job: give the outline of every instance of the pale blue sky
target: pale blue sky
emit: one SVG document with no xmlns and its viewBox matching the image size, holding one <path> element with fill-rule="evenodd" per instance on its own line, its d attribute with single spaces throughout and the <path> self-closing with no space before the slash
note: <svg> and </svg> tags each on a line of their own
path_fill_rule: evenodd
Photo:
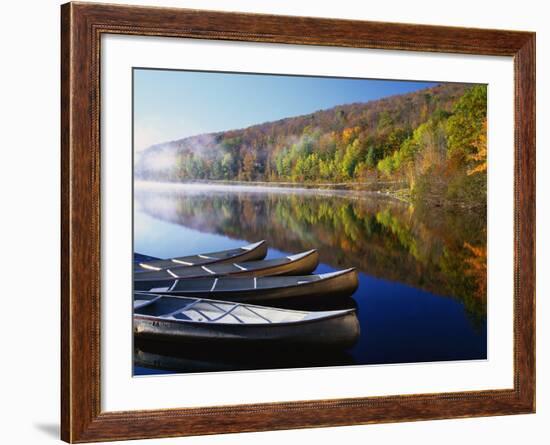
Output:
<svg viewBox="0 0 550 445">
<path fill-rule="evenodd" d="M 208 132 L 213 132 L 247 127 L 256 124 L 309 113 L 342 104 L 367 101 L 392 95 L 405 93 L 436 85 L 432 82 L 397 81 L 270 75 L 221 73 L 185 71 L 134 69 L 134 132 L 135 150 L 139 152 L 150 145 Z"/>
</svg>

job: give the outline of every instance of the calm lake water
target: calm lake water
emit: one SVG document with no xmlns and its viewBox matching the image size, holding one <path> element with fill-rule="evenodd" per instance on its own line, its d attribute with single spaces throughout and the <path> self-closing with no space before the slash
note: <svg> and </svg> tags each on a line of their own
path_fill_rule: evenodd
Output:
<svg viewBox="0 0 550 445">
<path fill-rule="evenodd" d="M 361 328 L 360 340 L 349 350 L 329 353 L 301 351 L 249 351 L 237 352 L 209 351 L 152 342 L 136 342 L 134 349 L 135 375 L 158 373 L 219 371 L 295 367 L 329 366 L 483 359 L 487 358 L 486 287 L 486 217 L 484 212 L 454 211 L 416 207 L 384 196 L 357 192 L 209 185 L 135 185 L 134 252 L 159 257 L 169 257 L 229 249 L 265 239 L 270 246 L 268 259 L 316 248 L 321 256 L 317 274 L 355 266 L 359 272 L 360 286 L 352 298 L 335 302 L 316 302 L 314 297 L 303 309 L 316 310 L 355 306 Z"/>
</svg>

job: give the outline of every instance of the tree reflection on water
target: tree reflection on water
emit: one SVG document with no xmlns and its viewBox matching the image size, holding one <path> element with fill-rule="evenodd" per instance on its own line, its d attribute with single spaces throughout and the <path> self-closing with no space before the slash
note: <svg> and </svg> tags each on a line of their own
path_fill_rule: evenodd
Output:
<svg viewBox="0 0 550 445">
<path fill-rule="evenodd" d="M 451 210 L 434 207 L 413 206 L 384 196 L 354 192 L 331 191 L 267 190 L 252 191 L 242 188 L 205 186 L 203 190 L 195 187 L 158 191 L 136 190 L 135 198 L 140 210 L 154 217 L 203 232 L 252 241 L 265 239 L 271 247 L 287 252 L 296 252 L 313 248 L 319 251 L 321 262 L 336 268 L 354 267 L 371 276 L 405 284 L 440 295 L 451 296 L 462 301 L 470 317 L 476 324 L 486 319 L 486 268 L 487 260 L 486 237 L 486 211 Z"/>
</svg>

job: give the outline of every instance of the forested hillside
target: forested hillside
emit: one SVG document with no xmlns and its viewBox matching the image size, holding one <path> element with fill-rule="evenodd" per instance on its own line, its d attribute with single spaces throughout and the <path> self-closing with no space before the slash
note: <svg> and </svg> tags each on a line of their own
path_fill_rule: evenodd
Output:
<svg viewBox="0 0 550 445">
<path fill-rule="evenodd" d="M 443 84 L 432 88 L 370 102 L 343 105 L 309 114 L 256 125 L 248 128 L 200 135 L 152 146 L 143 153 L 136 165 L 136 177 L 140 179 L 178 181 L 212 180 L 314 183 L 339 183 L 380 185 L 381 189 L 393 183 L 403 198 L 446 206 L 476 207 L 485 205 L 486 173 L 486 85 Z"/>
</svg>

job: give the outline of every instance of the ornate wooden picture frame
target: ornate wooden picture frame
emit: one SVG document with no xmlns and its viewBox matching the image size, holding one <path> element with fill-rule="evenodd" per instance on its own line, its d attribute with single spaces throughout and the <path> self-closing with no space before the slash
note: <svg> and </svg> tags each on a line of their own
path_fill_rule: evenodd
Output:
<svg viewBox="0 0 550 445">
<path fill-rule="evenodd" d="M 527 413 L 535 412 L 535 34 L 528 32 L 476 29 L 295 17 L 97 4 L 67 3 L 61 8 L 61 84 L 62 209 L 61 280 L 62 375 L 61 380 L 61 437 L 68 442 L 86 442 L 329 426 Z M 101 297 L 100 252 L 101 155 L 100 144 L 100 75 L 101 37 L 105 34 L 112 34 L 344 47 L 505 56 L 514 57 L 515 80 L 514 315 L 514 389 L 322 400 L 123 412 L 102 412 L 100 385 L 100 313 Z"/>
</svg>

